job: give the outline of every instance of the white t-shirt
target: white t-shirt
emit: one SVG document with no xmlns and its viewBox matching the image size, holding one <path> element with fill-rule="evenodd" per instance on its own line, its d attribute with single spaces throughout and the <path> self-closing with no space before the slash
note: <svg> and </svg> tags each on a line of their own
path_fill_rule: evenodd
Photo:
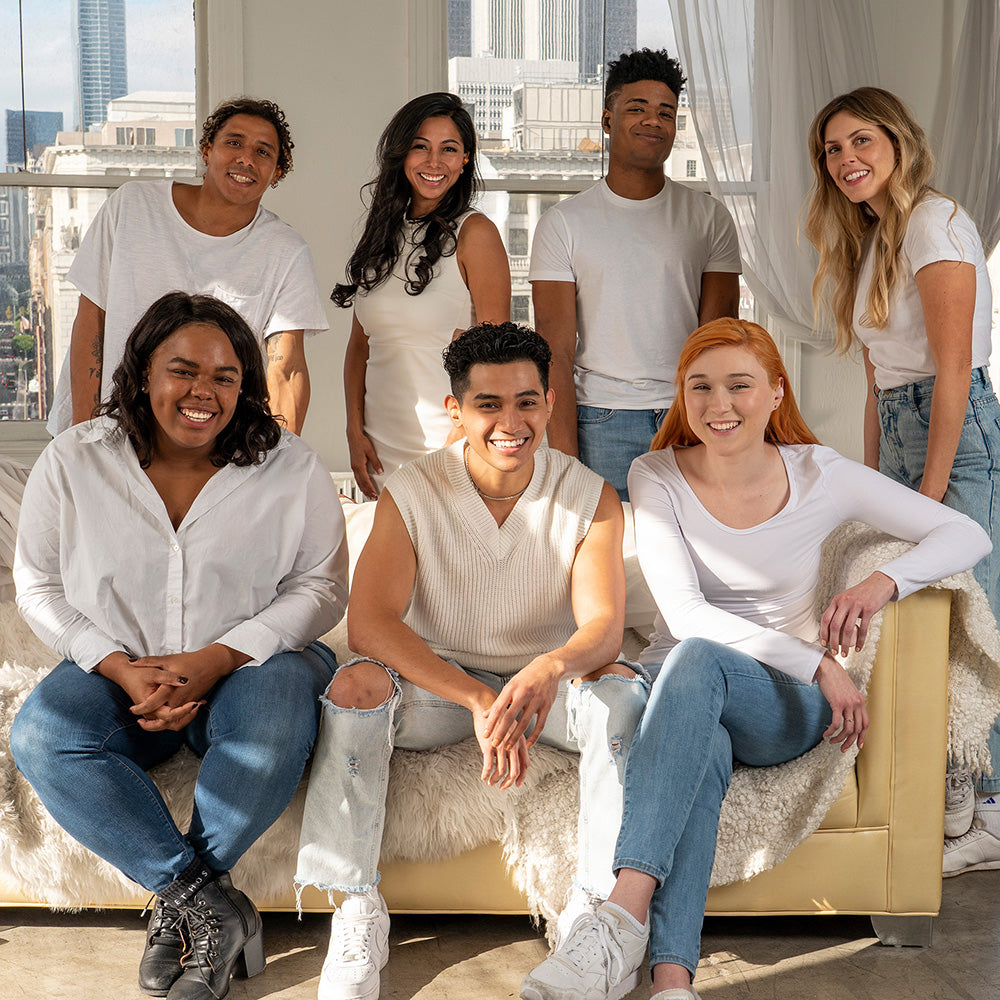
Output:
<svg viewBox="0 0 1000 1000">
<path fill-rule="evenodd" d="M 741 530 L 722 524 L 704 508 L 678 468 L 672 447 L 649 453 L 632 462 L 628 483 L 634 513 L 638 559 L 659 611 L 650 644 L 640 660 L 656 672 L 672 647 L 685 638 L 700 637 L 724 643 L 809 684 L 826 649 L 818 643 L 819 625 L 815 604 L 822 542 L 831 531 L 845 521 L 857 520 L 918 545 L 880 568 L 897 584 L 898 600 L 946 576 L 971 567 L 992 550 L 987 533 L 971 519 L 821 445 L 779 446 L 789 484 L 788 502 L 777 514 L 757 526 Z"/>
<path fill-rule="evenodd" d="M 575 364 L 577 403 L 625 410 L 667 407 L 672 401 L 678 356 L 684 341 L 698 325 L 702 275 L 707 272 L 741 273 L 737 234 L 731 217 L 720 201 L 667 180 L 658 195 L 644 200 L 627 199 L 613 193 L 605 180 L 547 210 L 538 222 L 533 239 L 529 281 L 574 281 L 576 290 L 578 336 Z"/>
<path fill-rule="evenodd" d="M 981 240 L 974 223 L 965 211 L 946 198 L 930 194 L 913 209 L 901 249 L 899 278 L 890 298 L 888 324 L 880 330 L 864 325 L 863 320 L 872 273 L 872 254 L 870 246 L 859 272 L 853 320 L 855 334 L 869 350 L 869 357 L 875 368 L 875 384 L 882 389 L 891 389 L 936 375 L 936 369 L 927 336 L 923 310 L 915 276 L 922 267 L 938 261 L 972 262 L 976 269 L 976 296 L 972 338 L 972 368 L 988 365 L 991 351 L 992 292 Z"/>
<path fill-rule="evenodd" d="M 287 430 L 259 466 L 225 465 L 209 479 L 176 530 L 130 442 L 112 418 L 101 418 L 77 425 L 49 443 L 34 466 L 24 492 L 14 564 L 18 609 L 36 634 L 61 655 L 89 671 L 111 652 L 124 651 L 140 656 L 188 652 L 218 641 L 251 656 L 254 665 L 280 652 L 300 649 L 336 625 L 347 607 L 348 558 L 344 519 L 333 482 L 314 450 Z"/>
<path fill-rule="evenodd" d="M 274 214 L 261 206 L 249 225 L 228 236 L 210 236 L 187 225 L 172 200 L 172 181 L 126 182 L 102 206 L 86 234 L 67 276 L 80 292 L 105 311 L 102 400 L 110 394 L 113 375 L 122 358 L 127 337 L 148 307 L 165 293 L 178 290 L 193 294 L 212 294 L 239 312 L 263 344 L 267 337 L 281 331 L 303 329 L 308 336 L 329 327 L 319 294 L 310 250 L 302 237 Z M 48 427 L 53 436 L 72 423 L 68 351 L 59 378 Z"/>
</svg>

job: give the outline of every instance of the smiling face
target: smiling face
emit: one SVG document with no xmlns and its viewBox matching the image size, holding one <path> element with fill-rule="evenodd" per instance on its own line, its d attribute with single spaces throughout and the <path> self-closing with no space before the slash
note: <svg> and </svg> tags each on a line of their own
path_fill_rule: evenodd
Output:
<svg viewBox="0 0 1000 1000">
<path fill-rule="evenodd" d="M 246 205 L 259 201 L 271 183 L 280 178 L 277 162 L 279 147 L 278 135 L 273 124 L 265 119 L 249 114 L 235 114 L 222 125 L 211 143 L 201 151 L 207 168 L 204 183 L 231 204 Z"/>
<path fill-rule="evenodd" d="M 464 430 L 469 446 L 469 467 L 475 481 L 481 486 L 495 478 L 529 470 L 529 479 L 534 453 L 542 442 L 554 398 L 553 390 L 545 391 L 537 367 L 533 362 L 525 360 L 501 364 L 474 364 L 469 370 L 469 386 L 460 401 L 453 396 L 446 397 L 446 406 L 455 424 Z"/>
<path fill-rule="evenodd" d="M 687 420 L 694 435 L 713 452 L 726 454 L 763 443 L 766 429 L 772 413 L 778 408 L 784 395 L 783 385 L 771 386 L 766 371 L 751 351 L 743 347 L 721 346 L 706 350 L 691 363 L 685 375 L 683 389 Z"/>
<path fill-rule="evenodd" d="M 859 118 L 847 111 L 840 111 L 829 119 L 823 133 L 826 167 L 835 185 L 854 204 L 866 202 L 877 215 L 881 216 L 886 206 L 888 181 L 897 164 L 897 153 L 889 134 L 879 126 Z"/>
<path fill-rule="evenodd" d="M 158 457 L 210 457 L 214 450 L 215 440 L 232 419 L 238 401 L 243 371 L 227 335 L 216 326 L 202 323 L 189 323 L 179 328 L 159 344 L 152 354 L 146 372 L 147 390 L 156 425 L 156 453 Z"/>
<path fill-rule="evenodd" d="M 434 210 L 459 179 L 469 159 L 455 124 L 450 117 L 436 116 L 424 120 L 412 142 L 403 164 L 404 173 L 412 191 L 410 211 L 411 217 L 420 218 Z"/>
<path fill-rule="evenodd" d="M 602 128 L 609 137 L 609 159 L 623 166 L 645 170 L 661 170 L 672 149 L 676 134 L 677 95 L 664 83 L 652 79 L 624 85 L 613 99 L 611 108 L 604 111 L 602 117 Z"/>
</svg>

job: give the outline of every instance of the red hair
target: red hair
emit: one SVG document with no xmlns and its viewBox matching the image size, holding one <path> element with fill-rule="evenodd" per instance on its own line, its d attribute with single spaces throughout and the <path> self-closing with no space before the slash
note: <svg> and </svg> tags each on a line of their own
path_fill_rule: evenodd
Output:
<svg viewBox="0 0 1000 1000">
<path fill-rule="evenodd" d="M 660 450 L 672 446 L 686 447 L 701 443 L 689 425 L 683 391 L 684 380 L 691 365 L 705 351 L 724 346 L 738 347 L 748 350 L 766 371 L 771 388 L 777 387 L 780 379 L 784 388 L 784 397 L 771 415 L 765 433 L 765 441 L 776 444 L 819 444 L 806 424 L 797 406 L 782 359 L 774 342 L 766 330 L 757 324 L 729 317 L 722 317 L 701 326 L 688 337 L 679 356 L 676 380 L 677 394 L 659 430 L 651 442 L 651 450 Z"/>
</svg>

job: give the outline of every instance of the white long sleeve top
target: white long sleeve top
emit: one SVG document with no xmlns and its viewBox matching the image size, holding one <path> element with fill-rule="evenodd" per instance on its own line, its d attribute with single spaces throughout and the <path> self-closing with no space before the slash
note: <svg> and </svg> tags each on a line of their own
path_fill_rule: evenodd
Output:
<svg viewBox="0 0 1000 1000">
<path fill-rule="evenodd" d="M 628 479 L 640 564 L 659 611 L 650 644 L 641 660 L 656 671 L 671 648 L 686 637 L 703 637 L 724 643 L 809 684 L 826 649 L 818 643 L 819 625 L 815 604 L 822 542 L 837 525 L 854 519 L 917 545 L 881 568 L 897 585 L 897 600 L 950 574 L 969 568 L 992 550 L 987 532 L 970 519 L 820 445 L 779 446 L 790 488 L 786 505 L 771 518 L 749 529 L 735 529 L 720 522 L 705 509 L 677 466 L 672 447 L 644 455 L 633 461 Z"/>
<path fill-rule="evenodd" d="M 162 500 L 139 463 L 131 443 L 113 420 L 103 418 L 76 426 L 52 440 L 36 462 L 24 491 L 14 565 L 18 609 L 37 635 L 61 655 L 89 671 L 115 650 L 141 656 L 193 651 L 218 642 L 251 656 L 254 665 L 280 652 L 300 649 L 337 624 L 346 609 L 348 564 L 344 520 L 333 482 L 314 450 L 287 431 L 260 465 L 222 467 L 204 486 L 175 532 Z"/>
</svg>

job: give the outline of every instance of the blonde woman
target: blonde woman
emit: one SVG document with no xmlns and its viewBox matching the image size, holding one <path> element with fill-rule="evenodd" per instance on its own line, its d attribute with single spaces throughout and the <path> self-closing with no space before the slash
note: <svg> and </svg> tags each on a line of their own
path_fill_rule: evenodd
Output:
<svg viewBox="0 0 1000 1000">
<path fill-rule="evenodd" d="M 900 100 L 885 90 L 866 86 L 835 98 L 818 113 L 809 131 L 809 148 L 815 179 L 805 232 L 820 254 L 813 292 L 817 309 L 832 316 L 840 354 L 861 345 L 869 385 L 864 426 L 866 464 L 928 496 L 970 516 L 986 529 L 994 543 L 1000 536 L 1000 409 L 988 376 L 992 299 L 984 252 L 975 224 L 958 204 L 929 186 L 934 159 L 924 132 Z M 972 830 L 962 843 L 946 847 L 945 874 L 1000 865 L 1000 811 L 994 832 Z M 956 837 L 968 830 L 973 817 L 971 782 L 951 777 L 945 835 Z M 996 616 L 1000 617 L 1000 558 L 994 552 L 973 568 Z M 1000 791 L 1000 767 L 992 778 L 980 779 L 979 790 L 987 795 Z M 994 760 L 1000 760 L 1000 727 L 995 726 L 991 741 Z"/>
</svg>

